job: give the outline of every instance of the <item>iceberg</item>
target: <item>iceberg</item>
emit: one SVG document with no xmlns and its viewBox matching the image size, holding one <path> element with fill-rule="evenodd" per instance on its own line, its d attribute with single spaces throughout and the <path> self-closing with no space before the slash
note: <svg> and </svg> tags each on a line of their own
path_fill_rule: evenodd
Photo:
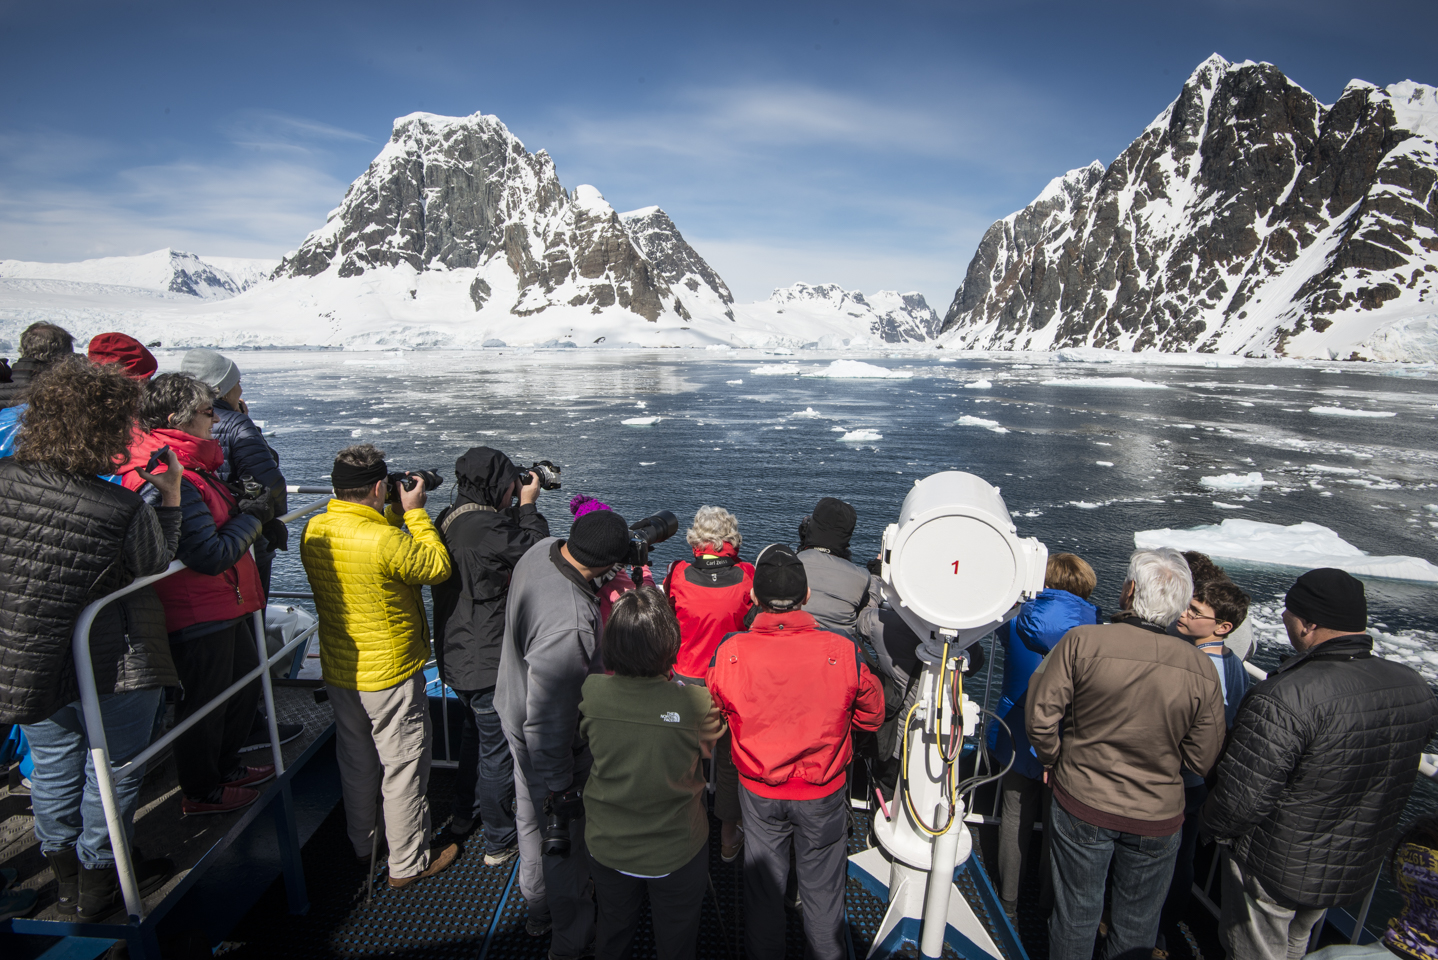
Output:
<svg viewBox="0 0 1438 960">
<path fill-rule="evenodd" d="M 964 384 L 964 389 L 991 389 L 993 385 L 991 381 L 987 379 L 980 379 Z"/>
<path fill-rule="evenodd" d="M 1170 547 L 1204 552 L 1216 559 L 1303 570 L 1321 567 L 1336 567 L 1358 576 L 1438 584 L 1438 566 L 1420 558 L 1404 556 L 1371 556 L 1343 539 L 1332 529 L 1313 522 L 1303 522 L 1289 526 L 1252 520 L 1227 519 L 1216 525 L 1202 525 L 1187 529 L 1159 529 L 1134 532 L 1134 543 L 1137 548 Z"/>
<path fill-rule="evenodd" d="M 838 439 L 842 442 L 871 442 L 878 441 L 883 439 L 882 435 L 873 430 L 867 429 L 858 429 L 846 432 Z"/>
<path fill-rule="evenodd" d="M 1231 491 L 1260 489 L 1266 486 L 1276 486 L 1277 482 L 1265 480 L 1261 472 L 1254 471 L 1247 474 L 1225 474 L 1217 476 L 1206 476 L 1199 479 L 1200 486 L 1215 490 L 1226 490 Z"/>
<path fill-rule="evenodd" d="M 907 379 L 913 376 L 912 372 L 892 370 L 877 365 L 855 360 L 842 359 L 833 361 L 828 367 L 805 375 L 813 377 L 845 379 Z"/>
<path fill-rule="evenodd" d="M 1126 389 L 1169 389 L 1165 384 L 1155 383 L 1130 377 L 1091 377 L 1087 378 L 1062 378 L 1045 380 L 1040 382 L 1041 386 L 1084 387 Z"/>
<path fill-rule="evenodd" d="M 1364 410 L 1348 408 L 1337 406 L 1315 406 L 1309 408 L 1308 412 L 1313 414 L 1361 418 L 1391 418 L 1396 416 L 1396 412 L 1388 411 Z"/>
<path fill-rule="evenodd" d="M 1003 434 L 1010 432 L 996 421 L 968 415 L 963 415 L 955 421 L 956 425 L 982 427 L 996 433 Z"/>
<path fill-rule="evenodd" d="M 788 375 L 797 376 L 802 374 L 800 365 L 796 363 L 767 364 L 754 368 L 749 371 L 751 375 Z"/>
<path fill-rule="evenodd" d="M 657 423 L 662 419 L 658 416 L 651 416 L 647 417 L 636 417 L 625 419 L 620 422 L 624 425 L 635 426 L 649 426 Z"/>
</svg>

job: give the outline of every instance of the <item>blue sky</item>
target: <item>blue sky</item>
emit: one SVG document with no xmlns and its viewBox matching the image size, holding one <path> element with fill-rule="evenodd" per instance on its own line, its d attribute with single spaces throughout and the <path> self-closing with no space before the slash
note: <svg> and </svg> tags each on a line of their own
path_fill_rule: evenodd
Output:
<svg viewBox="0 0 1438 960">
<path fill-rule="evenodd" d="M 986 226 L 1032 199 L 1050 178 L 1096 159 L 1109 163 L 1176 94 L 1190 71 L 1210 53 L 1271 62 L 1327 103 L 1352 79 L 1438 83 L 1438 3 L 1271 0 L 1116 3 L 966 2 L 690 4 L 646 3 L 149 3 L 0 2 L 0 258 L 60 261 L 145 252 L 167 246 L 215 256 L 280 256 L 316 228 L 388 137 L 393 118 L 415 111 L 497 114 L 530 150 L 548 149 L 566 188 L 592 182 L 619 211 L 658 203 L 744 301 L 796 281 L 920 291 L 943 313 Z"/>
</svg>

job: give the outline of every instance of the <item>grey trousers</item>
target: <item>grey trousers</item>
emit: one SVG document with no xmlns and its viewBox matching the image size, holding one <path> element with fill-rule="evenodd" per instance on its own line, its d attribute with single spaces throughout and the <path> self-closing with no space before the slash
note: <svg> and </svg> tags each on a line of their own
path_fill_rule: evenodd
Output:
<svg viewBox="0 0 1438 960">
<path fill-rule="evenodd" d="M 1001 899 L 1011 903 L 1017 901 L 1024 865 L 1027 861 L 1035 823 L 1047 818 L 1047 787 L 1041 782 L 1010 770 L 1001 781 L 1002 809 L 999 833 L 998 866 Z M 1048 863 L 1048 848 L 1045 841 L 1040 867 L 1040 879 L 1047 881 Z M 1045 832 L 1044 841 L 1049 838 Z"/>
<path fill-rule="evenodd" d="M 519 880 L 531 917 L 552 919 L 551 956 L 562 958 L 580 957 L 590 951 L 595 941 L 595 906 L 589 891 L 589 859 L 585 842 L 586 818 L 570 820 L 571 853 L 566 857 L 542 854 L 541 831 L 544 824 L 544 803 L 549 791 L 533 767 L 527 747 L 522 741 L 510 738 L 509 743 L 513 755 L 516 798 L 515 818 L 520 859 Z M 592 759 L 586 750 L 581 758 L 576 758 L 575 783 L 580 787 L 587 778 Z"/>
<path fill-rule="evenodd" d="M 394 686 L 381 691 L 363 692 L 328 685 L 329 697 L 336 723 L 336 750 L 349 835 L 356 856 L 369 858 L 375 829 L 377 794 L 383 792 L 384 833 L 389 847 L 389 875 L 396 878 L 413 877 L 429 867 L 431 818 L 426 794 L 431 763 L 431 745 L 429 712 L 422 671 Z"/>
<path fill-rule="evenodd" d="M 1326 909 L 1283 904 L 1265 890 L 1256 877 L 1246 876 L 1240 865 L 1229 856 L 1225 856 L 1226 865 L 1223 872 L 1220 935 L 1228 953 L 1229 960 L 1298 960 L 1308 952 L 1309 940 L 1314 928 L 1324 917 Z"/>
<path fill-rule="evenodd" d="M 789 852 L 792 843 L 807 944 L 806 960 L 842 960 L 846 955 L 844 936 L 844 899 L 847 862 L 848 790 L 840 788 L 828 797 L 806 800 L 782 800 L 759 797 L 740 784 L 740 799 L 745 827 L 744 866 L 745 945 L 748 960 L 783 960 L 785 949 L 784 895 L 789 871 Z"/>
</svg>

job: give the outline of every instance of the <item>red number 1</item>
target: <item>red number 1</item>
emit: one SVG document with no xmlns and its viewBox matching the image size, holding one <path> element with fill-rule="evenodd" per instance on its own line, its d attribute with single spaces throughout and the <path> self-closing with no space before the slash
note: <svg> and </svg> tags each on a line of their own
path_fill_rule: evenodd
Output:
<svg viewBox="0 0 1438 960">
<path fill-rule="evenodd" d="M 957 561 L 953 561 L 952 565 L 954 569 L 954 574 L 957 575 L 959 569 L 960 561 L 956 560 Z"/>
</svg>

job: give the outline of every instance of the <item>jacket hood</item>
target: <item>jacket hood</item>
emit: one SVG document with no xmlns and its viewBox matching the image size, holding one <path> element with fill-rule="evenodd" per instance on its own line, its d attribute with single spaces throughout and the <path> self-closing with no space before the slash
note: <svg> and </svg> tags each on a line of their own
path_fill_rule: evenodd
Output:
<svg viewBox="0 0 1438 960">
<path fill-rule="evenodd" d="M 734 559 L 738 559 L 738 548 L 729 542 L 723 542 L 717 545 L 710 543 L 703 543 L 693 548 L 693 554 L 697 559 L 707 556 Z"/>
<path fill-rule="evenodd" d="M 187 469 L 201 469 L 213 473 L 219 470 L 224 461 L 223 450 L 217 441 L 200 439 L 182 431 L 166 428 L 160 428 L 147 432 L 137 431 L 132 443 L 130 460 L 119 469 L 118 473 L 123 477 L 144 466 L 152 452 L 167 444 L 174 451 L 181 465 Z"/>
<path fill-rule="evenodd" d="M 843 559 L 850 559 L 850 541 L 858 518 L 855 510 L 849 503 L 827 496 L 818 502 L 812 514 L 802 520 L 799 529 L 801 549 L 816 547 L 825 549 Z"/>
<path fill-rule="evenodd" d="M 499 508 L 508 507 L 507 503 L 499 502 L 509 485 L 520 476 L 522 471 L 503 452 L 487 447 L 476 447 L 469 450 L 455 461 L 457 491 L 455 500 L 456 504 L 468 502 Z"/>
<path fill-rule="evenodd" d="M 1068 630 L 1077 625 L 1098 624 L 1101 613 L 1097 606 L 1070 592 L 1057 589 L 1044 589 L 1029 603 L 1024 604 L 1017 619 L 1016 627 L 1021 637 L 1031 646 L 1037 645 L 1044 650 L 1051 649 Z"/>
</svg>

